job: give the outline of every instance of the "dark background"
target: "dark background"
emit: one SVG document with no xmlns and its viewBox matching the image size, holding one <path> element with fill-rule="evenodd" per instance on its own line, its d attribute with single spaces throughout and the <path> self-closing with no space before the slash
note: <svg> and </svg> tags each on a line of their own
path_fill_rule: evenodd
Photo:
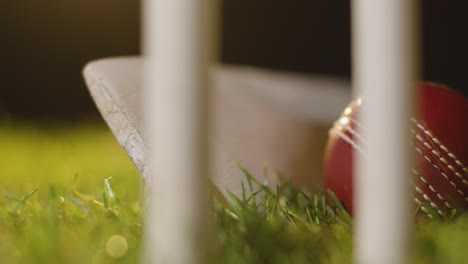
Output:
<svg viewBox="0 0 468 264">
<path fill-rule="evenodd" d="M 121 55 L 140 54 L 140 5 L 138 0 L 1 0 L 0 8 L 0 116 L 16 120 L 55 120 L 70 121 L 99 118 L 82 80 L 81 71 L 86 62 L 98 58 Z M 222 62 L 246 64 L 291 71 L 350 77 L 350 2 L 341 0 L 292 0 L 286 1 L 264 0 L 223 0 Z M 424 0 L 423 5 L 423 69 L 424 79 L 445 83 L 466 94 L 468 89 L 467 67 L 468 53 L 467 28 L 468 24 L 467 7 L 466 1 L 450 1 Z"/>
</svg>

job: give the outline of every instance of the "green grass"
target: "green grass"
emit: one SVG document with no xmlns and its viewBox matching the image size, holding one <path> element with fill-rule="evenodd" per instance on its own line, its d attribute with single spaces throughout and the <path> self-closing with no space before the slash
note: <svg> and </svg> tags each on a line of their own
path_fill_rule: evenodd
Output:
<svg viewBox="0 0 468 264">
<path fill-rule="evenodd" d="M 141 250 L 142 216 L 140 204 L 140 176 L 107 129 L 97 126 L 59 127 L 37 128 L 29 126 L 15 125 L 0 127 L 0 263 L 138 263 Z M 216 223 L 214 235 L 213 258 L 215 263 L 350 263 L 352 252 L 351 219 L 337 203 L 333 206 L 328 205 L 323 195 L 306 193 L 295 190 L 285 182 L 275 190 L 268 189 L 255 182 L 245 170 L 246 175 L 245 188 L 247 193 L 240 198 L 230 197 L 233 205 L 227 208 L 214 201 L 213 207 Z M 416 219 L 417 225 L 413 247 L 413 263 L 467 263 L 468 257 L 468 217 L 465 213 L 459 218 L 442 221 L 429 221 L 423 216 Z M 252 191 L 255 195 L 246 195 Z"/>
<path fill-rule="evenodd" d="M 110 133 L 104 127 L 82 126 L 71 128 L 49 127 L 45 129 L 16 125 L 12 127 L 2 127 L 0 131 L 0 263 L 137 263 L 139 258 L 142 214 L 140 210 L 140 181 L 138 173 Z M 108 240 L 115 235 L 126 237 L 128 248 L 122 258 L 113 258 L 106 253 L 106 245 L 111 246 L 113 240 Z M 116 199 L 107 201 L 107 209 L 103 202 L 104 180 L 112 176 L 112 186 Z"/>
</svg>

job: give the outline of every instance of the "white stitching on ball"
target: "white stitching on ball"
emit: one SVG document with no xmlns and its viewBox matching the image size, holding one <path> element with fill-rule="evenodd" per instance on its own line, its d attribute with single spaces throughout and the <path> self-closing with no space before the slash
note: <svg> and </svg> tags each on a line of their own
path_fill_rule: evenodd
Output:
<svg viewBox="0 0 468 264">
<path fill-rule="evenodd" d="M 431 132 L 418 122 L 416 119 L 412 118 L 411 120 L 415 123 L 417 127 L 423 131 L 426 135 L 430 136 L 431 139 L 443 150 L 447 153 L 449 157 L 453 159 L 458 166 L 466 173 L 468 174 L 468 168 L 466 168 L 464 164 L 458 159 L 457 158 L 454 154 L 449 151 L 447 147 L 442 144 L 441 143 L 437 138 L 433 136 L 432 132 Z M 413 129 L 412 132 L 414 133 Z"/>
<path fill-rule="evenodd" d="M 362 150 L 360 146 L 353 140 L 348 136 L 346 135 L 342 132 L 337 130 L 335 132 L 340 138 L 344 140 L 352 146 L 353 148 L 361 153 L 362 153 Z"/>
<path fill-rule="evenodd" d="M 434 193 L 435 193 L 439 200 L 444 201 L 445 206 L 449 208 L 452 208 L 452 205 L 445 200 L 435 189 L 432 185 L 428 184 L 425 178 L 418 173 L 415 169 L 413 169 L 413 173 L 420 178 L 422 182 L 428 185 L 430 190 Z M 419 187 L 415 185 L 415 188 L 418 193 L 426 195 L 424 193 Z"/>
<path fill-rule="evenodd" d="M 437 169 L 444 178 L 449 181 L 450 184 L 455 188 L 457 192 L 461 194 L 463 198 L 466 198 L 463 192 L 463 191 L 460 190 L 454 182 L 450 180 L 446 174 L 435 164 L 433 164 L 429 157 L 428 157 L 425 155 L 423 155 L 421 150 L 417 147 L 414 148 L 418 151 L 416 152 L 420 153 L 432 166 Z M 425 183 L 427 183 L 426 181 Z"/>
<path fill-rule="evenodd" d="M 419 205 L 421 205 L 422 204 L 420 200 L 418 198 L 414 198 L 415 203 Z"/>
</svg>

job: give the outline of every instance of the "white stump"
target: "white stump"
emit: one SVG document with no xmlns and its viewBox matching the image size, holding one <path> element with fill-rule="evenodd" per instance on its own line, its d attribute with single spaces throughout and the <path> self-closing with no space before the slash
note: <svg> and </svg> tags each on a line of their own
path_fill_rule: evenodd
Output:
<svg viewBox="0 0 468 264">
<path fill-rule="evenodd" d="M 148 263 L 169 264 L 204 263 L 205 247 L 209 243 L 207 209 L 208 192 L 206 187 L 208 171 L 207 157 L 208 109 L 209 90 L 207 85 L 208 65 L 211 60 L 211 53 L 214 49 L 209 30 L 214 23 L 208 22 L 212 17 L 210 1 L 180 0 L 146 0 L 144 4 L 144 51 L 146 56 L 145 83 L 145 98 L 146 122 L 149 126 L 150 135 L 152 176 L 151 200 L 145 224 L 146 240 L 144 261 Z"/>
<path fill-rule="evenodd" d="M 412 158 L 409 154 L 409 117 L 413 107 L 413 97 L 415 84 L 416 58 L 415 46 L 417 33 L 416 29 L 417 9 L 416 1 L 410 0 L 355 0 L 353 7 L 353 60 L 353 77 L 355 93 L 364 96 L 365 104 L 360 116 L 365 128 L 359 131 L 365 139 L 363 157 L 357 160 L 355 199 L 356 206 L 355 225 L 355 262 L 361 264 L 397 264 L 407 263 L 410 231 L 409 224 L 409 210 L 410 198 L 408 177 Z"/>
</svg>

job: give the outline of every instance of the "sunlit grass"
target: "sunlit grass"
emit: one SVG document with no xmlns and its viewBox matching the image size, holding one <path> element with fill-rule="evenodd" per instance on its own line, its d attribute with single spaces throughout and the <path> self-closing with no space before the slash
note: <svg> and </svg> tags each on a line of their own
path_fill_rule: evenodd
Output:
<svg viewBox="0 0 468 264">
<path fill-rule="evenodd" d="M 138 173 L 108 130 L 103 126 L 52 127 L 40 128 L 21 125 L 0 128 L 0 263 L 113 263 L 118 262 L 137 263 L 139 256 L 141 214 L 139 202 L 140 196 L 140 179 Z M 119 259 L 106 252 L 107 241 L 114 235 L 126 237 L 128 249 Z M 111 176 L 113 180 L 112 185 L 115 195 L 114 200 L 109 198 L 106 207 L 103 202 L 103 195 L 106 191 L 104 180 Z"/>
<path fill-rule="evenodd" d="M 39 196 L 45 194 L 42 189 L 47 189 L 50 184 L 56 185 L 56 188 L 70 186 L 78 175 L 80 189 L 86 192 L 92 192 L 97 191 L 96 187 L 101 186 L 104 178 L 112 176 L 116 179 L 114 185 L 124 184 L 133 193 L 127 193 L 131 198 L 137 199 L 139 195 L 138 191 L 140 180 L 138 173 L 106 127 L 96 125 L 69 127 L 51 126 L 43 128 L 21 125 L 0 128 L 0 189 L 21 191 L 25 192 L 34 188 L 40 188 Z"/>
<path fill-rule="evenodd" d="M 140 202 L 140 176 L 109 131 L 102 126 L 52 127 L 42 128 L 20 125 L 0 127 L 0 263 L 138 263 L 140 259 L 143 215 Z M 243 197 L 228 197 L 231 201 L 231 206 L 226 207 L 213 200 L 213 213 L 216 221 L 212 251 L 214 263 L 350 263 L 352 258 L 352 220 L 332 195 L 332 207 L 323 194 L 313 194 L 296 190 L 286 182 L 274 189 L 265 188 L 241 167 L 246 176 Z M 458 218 L 444 221 L 429 221 L 426 217 L 418 218 L 413 249 L 413 263 L 468 263 L 468 252 L 465 248 L 468 243 L 468 216 L 465 214 Z"/>
</svg>

